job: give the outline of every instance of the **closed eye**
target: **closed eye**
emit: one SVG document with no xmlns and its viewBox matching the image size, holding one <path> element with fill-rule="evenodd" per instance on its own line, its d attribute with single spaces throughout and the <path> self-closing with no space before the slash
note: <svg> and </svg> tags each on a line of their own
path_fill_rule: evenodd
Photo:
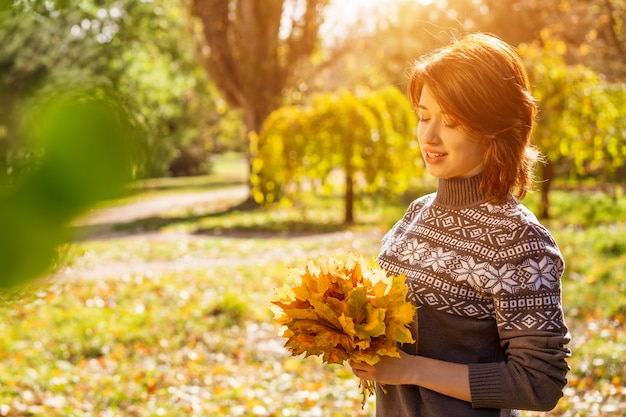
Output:
<svg viewBox="0 0 626 417">
<path fill-rule="evenodd" d="M 418 117 L 418 121 L 421 122 L 426 122 L 430 120 L 430 118 L 425 116 L 424 115 L 421 111 L 416 111 L 416 113 Z"/>
</svg>

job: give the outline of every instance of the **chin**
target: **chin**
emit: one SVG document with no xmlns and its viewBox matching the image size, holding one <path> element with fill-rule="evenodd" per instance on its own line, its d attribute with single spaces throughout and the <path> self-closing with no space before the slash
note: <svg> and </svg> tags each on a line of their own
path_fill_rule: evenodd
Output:
<svg viewBox="0 0 626 417">
<path fill-rule="evenodd" d="M 430 170 L 428 170 L 429 174 L 434 177 L 437 178 L 444 179 L 448 179 L 453 178 L 450 176 L 436 171 Z"/>
</svg>

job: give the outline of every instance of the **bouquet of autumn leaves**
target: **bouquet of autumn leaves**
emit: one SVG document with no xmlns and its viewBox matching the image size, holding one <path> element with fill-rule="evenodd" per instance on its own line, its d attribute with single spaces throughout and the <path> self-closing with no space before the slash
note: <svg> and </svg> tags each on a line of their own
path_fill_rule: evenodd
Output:
<svg viewBox="0 0 626 417">
<path fill-rule="evenodd" d="M 396 276 L 389 275 L 377 265 L 356 254 L 350 254 L 345 261 L 333 257 L 309 259 L 304 269 L 291 269 L 290 274 L 300 281 L 297 285 L 283 287 L 276 290 L 276 295 L 272 302 L 275 315 L 274 320 L 285 327 L 282 335 L 287 339 L 285 346 L 293 355 L 322 356 L 322 362 L 340 364 L 350 358 L 373 365 L 384 356 L 399 357 L 396 343 L 413 343 L 414 341 L 408 326 L 413 320 L 415 308 L 406 298 L 407 292 L 404 275 Z M 364 404 L 367 396 L 374 393 L 374 382 L 362 380 L 360 385 Z"/>
</svg>

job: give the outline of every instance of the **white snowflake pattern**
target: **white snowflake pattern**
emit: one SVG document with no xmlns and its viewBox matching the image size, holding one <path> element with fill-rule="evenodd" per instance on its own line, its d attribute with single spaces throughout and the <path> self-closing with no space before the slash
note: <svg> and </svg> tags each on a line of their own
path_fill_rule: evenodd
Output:
<svg viewBox="0 0 626 417">
<path fill-rule="evenodd" d="M 529 283 L 534 290 L 538 290 L 543 286 L 550 289 L 555 287 L 556 279 L 554 273 L 555 265 L 551 258 L 547 257 L 543 257 L 539 262 L 531 259 L 527 261 L 527 264 L 522 269 L 530 274 Z"/>
<path fill-rule="evenodd" d="M 485 274 L 484 288 L 493 294 L 497 294 L 502 292 L 506 292 L 510 294 L 514 293 L 519 284 L 515 278 L 517 272 L 517 268 L 510 264 L 506 264 L 497 269 L 493 266 L 489 266 L 487 274 Z"/>
<path fill-rule="evenodd" d="M 407 242 L 405 246 L 398 254 L 401 261 L 408 261 L 411 265 L 415 265 L 419 262 L 421 258 L 423 253 L 429 249 L 428 243 L 424 242 L 419 243 L 418 239 L 412 239 Z"/>
<path fill-rule="evenodd" d="M 487 264 L 486 262 L 476 263 L 473 257 L 468 257 L 460 260 L 460 266 L 453 270 L 457 282 L 466 282 L 470 285 L 476 288 L 480 287 L 481 279 L 487 272 L 486 268 Z"/>
<path fill-rule="evenodd" d="M 384 252 L 391 254 L 398 252 L 400 248 L 404 242 L 404 239 L 400 236 L 389 234 L 383 238 Z"/>
<path fill-rule="evenodd" d="M 453 260 L 456 255 L 455 251 L 445 251 L 440 247 L 435 250 L 430 252 L 430 256 L 427 257 L 422 261 L 421 266 L 425 268 L 431 267 L 435 273 L 440 269 L 446 268 L 447 264 Z"/>
</svg>

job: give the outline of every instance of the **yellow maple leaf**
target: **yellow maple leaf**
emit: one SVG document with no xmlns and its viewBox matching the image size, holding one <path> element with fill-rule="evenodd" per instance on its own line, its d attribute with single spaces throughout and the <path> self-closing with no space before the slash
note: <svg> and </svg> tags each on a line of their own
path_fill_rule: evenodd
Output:
<svg viewBox="0 0 626 417">
<path fill-rule="evenodd" d="M 324 301 L 316 299 L 310 299 L 309 302 L 313 308 L 313 310 L 317 315 L 324 323 L 337 329 L 342 329 L 342 325 L 339 320 L 339 314 L 335 311 L 327 304 Z"/>
<path fill-rule="evenodd" d="M 384 308 L 376 308 L 369 304 L 365 304 L 366 314 L 366 320 L 359 324 L 355 325 L 356 334 L 359 338 L 366 339 L 373 337 L 380 336 L 385 334 L 386 325 L 384 320 L 386 312 Z"/>
<path fill-rule="evenodd" d="M 354 327 L 354 322 L 352 318 L 351 317 L 347 317 L 343 312 L 342 314 L 338 319 L 342 327 L 343 331 L 347 334 L 352 335 L 354 336 L 356 333 Z"/>
</svg>

